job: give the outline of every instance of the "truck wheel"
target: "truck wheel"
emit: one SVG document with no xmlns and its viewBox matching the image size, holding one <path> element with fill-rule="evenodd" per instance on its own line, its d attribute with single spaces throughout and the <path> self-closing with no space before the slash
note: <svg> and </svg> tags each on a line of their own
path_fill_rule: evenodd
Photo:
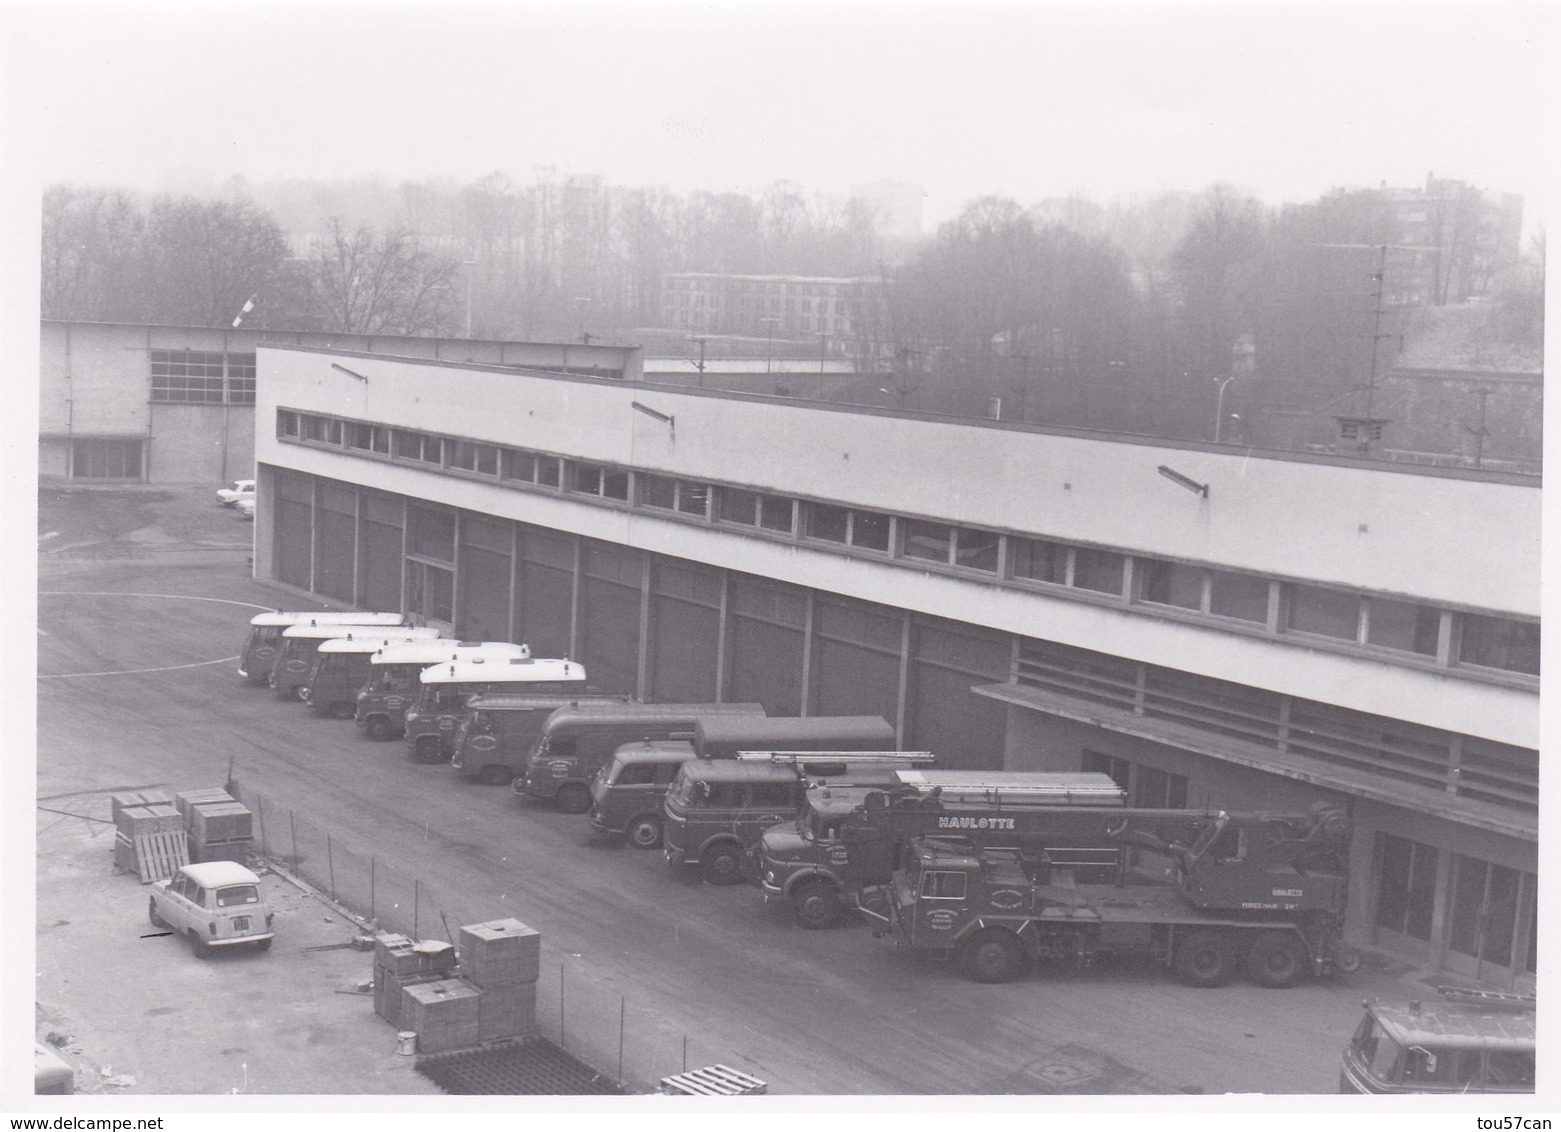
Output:
<svg viewBox="0 0 1561 1132">
<path fill-rule="evenodd" d="M 479 771 L 476 777 L 478 782 L 485 785 L 499 786 L 511 784 L 515 776 L 510 768 L 502 764 L 488 764 Z"/>
<path fill-rule="evenodd" d="M 1251 981 L 1261 986 L 1275 988 L 1290 987 L 1302 980 L 1307 968 L 1308 955 L 1306 948 L 1298 938 L 1289 933 L 1274 931 L 1260 933 L 1250 946 L 1246 959 L 1246 970 Z"/>
<path fill-rule="evenodd" d="M 148 916 L 151 925 L 158 928 L 165 928 L 169 925 L 162 919 L 157 910 L 155 898 L 149 897 Z"/>
<path fill-rule="evenodd" d="M 366 723 L 366 735 L 373 741 L 387 741 L 395 737 L 396 730 L 387 718 L 375 716 Z"/>
<path fill-rule="evenodd" d="M 417 741 L 415 748 L 415 757 L 418 762 L 426 764 L 436 764 L 448 761 L 447 757 L 443 752 L 439 738 L 435 736 L 422 736 Z"/>
<path fill-rule="evenodd" d="M 711 847 L 704 852 L 701 859 L 701 868 L 705 880 L 714 885 L 731 885 L 739 883 L 742 879 L 743 865 L 742 853 L 737 846 L 728 843 Z"/>
<path fill-rule="evenodd" d="M 269 951 L 272 945 L 274 937 L 269 937 L 258 942 L 256 946 L 256 950 L 263 952 Z"/>
<path fill-rule="evenodd" d="M 658 816 L 646 813 L 635 816 L 628 824 L 626 830 L 626 839 L 630 845 L 640 849 L 651 850 L 660 845 L 662 838 L 662 819 Z"/>
<path fill-rule="evenodd" d="M 973 981 L 992 984 L 1012 981 L 1021 971 L 1024 961 L 1024 949 L 1018 938 L 1011 932 L 1001 928 L 988 928 L 977 932 L 966 941 L 959 951 L 959 960 L 963 973 Z"/>
<path fill-rule="evenodd" d="M 356 709 L 355 704 L 345 701 L 337 701 L 331 705 L 330 713 L 333 718 L 340 720 L 348 720 L 354 717 Z"/>
<path fill-rule="evenodd" d="M 191 929 L 189 933 L 189 938 L 192 952 L 195 958 L 203 960 L 210 958 L 213 950 L 200 936 L 195 930 Z"/>
<path fill-rule="evenodd" d="M 1178 977 L 1189 985 L 1199 987 L 1214 987 L 1228 982 L 1233 972 L 1233 958 L 1230 943 L 1222 933 L 1198 930 L 1185 936 L 1176 950 L 1174 969 Z"/>
<path fill-rule="evenodd" d="M 1359 971 L 1362 965 L 1362 956 L 1360 951 L 1352 946 L 1341 944 L 1334 948 L 1333 963 L 1335 970 L 1342 974 L 1350 975 Z"/>
<path fill-rule="evenodd" d="M 837 923 L 841 917 L 842 905 L 837 889 L 827 881 L 819 879 L 800 882 L 790 896 L 794 920 L 801 927 L 812 930 L 828 928 Z"/>
<path fill-rule="evenodd" d="M 565 813 L 576 814 L 588 811 L 591 804 L 591 796 L 589 790 L 581 783 L 565 783 L 559 787 L 554 798 L 554 804 L 557 809 Z"/>
</svg>

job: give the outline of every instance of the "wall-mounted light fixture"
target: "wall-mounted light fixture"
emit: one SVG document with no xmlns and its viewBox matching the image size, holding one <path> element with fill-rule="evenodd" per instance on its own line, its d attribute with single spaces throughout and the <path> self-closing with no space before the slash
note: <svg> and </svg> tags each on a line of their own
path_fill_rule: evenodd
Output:
<svg viewBox="0 0 1561 1132">
<path fill-rule="evenodd" d="M 1200 483 L 1185 475 L 1165 465 L 1160 465 L 1157 470 L 1159 474 L 1175 483 L 1206 498 L 1209 494 L 1209 485 L 1205 483 Z"/>
<path fill-rule="evenodd" d="M 649 407 L 637 401 L 631 401 L 631 408 L 639 412 L 671 427 L 675 428 L 675 418 L 671 415 L 666 414 Z"/>
<path fill-rule="evenodd" d="M 331 363 L 331 368 L 365 383 L 369 380 L 366 376 L 358 373 L 346 367 L 336 363 Z"/>
</svg>

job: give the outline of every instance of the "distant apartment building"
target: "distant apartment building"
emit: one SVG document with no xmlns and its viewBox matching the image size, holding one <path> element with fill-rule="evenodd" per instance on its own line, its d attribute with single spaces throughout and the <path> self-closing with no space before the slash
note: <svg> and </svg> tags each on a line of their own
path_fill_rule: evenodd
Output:
<svg viewBox="0 0 1561 1132">
<path fill-rule="evenodd" d="M 1430 176 L 1423 187 L 1397 188 L 1384 184 L 1367 194 L 1385 215 L 1372 218 L 1373 243 L 1379 238 L 1393 257 L 1383 279 L 1383 301 L 1386 306 L 1438 306 L 1487 295 L 1502 271 L 1519 262 L 1524 202 L 1522 195 L 1488 191 L 1458 180 Z M 1322 199 L 1324 209 L 1356 194 L 1341 190 Z"/>
<path fill-rule="evenodd" d="M 663 323 L 670 327 L 705 333 L 783 338 L 825 335 L 836 340 L 852 335 L 863 291 L 880 283 L 875 277 L 825 277 L 774 275 L 737 275 L 706 273 L 677 273 L 663 276 L 662 292 Z"/>
</svg>

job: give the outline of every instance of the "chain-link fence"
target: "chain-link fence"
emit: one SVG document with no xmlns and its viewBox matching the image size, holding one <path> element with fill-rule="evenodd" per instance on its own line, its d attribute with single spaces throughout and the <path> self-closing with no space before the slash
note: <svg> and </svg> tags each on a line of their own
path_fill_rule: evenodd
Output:
<svg viewBox="0 0 1561 1132">
<path fill-rule="evenodd" d="M 537 1024 L 540 1035 L 631 1091 L 652 1091 L 661 1077 L 721 1062 L 763 1080 L 767 1076 L 756 1063 L 725 1047 L 719 1048 L 685 1033 L 655 1005 L 634 1000 L 582 960 L 551 948 L 544 936 L 537 992 Z M 255 850 L 380 930 L 402 933 L 416 939 L 438 939 L 457 944 L 460 926 L 513 916 L 525 922 L 524 912 L 470 904 L 429 886 L 405 870 L 371 854 L 362 853 L 307 818 L 236 782 L 229 791 L 252 812 Z"/>
</svg>

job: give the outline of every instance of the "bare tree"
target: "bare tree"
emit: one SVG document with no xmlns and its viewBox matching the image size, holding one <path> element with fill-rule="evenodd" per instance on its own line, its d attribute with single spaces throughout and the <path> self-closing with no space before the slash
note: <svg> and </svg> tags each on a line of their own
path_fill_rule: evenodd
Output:
<svg viewBox="0 0 1561 1132">
<path fill-rule="evenodd" d="M 221 201 L 203 202 L 191 197 L 163 197 L 154 201 L 147 217 L 143 285 L 147 301 L 145 321 L 207 326 L 227 326 L 250 296 L 276 290 L 288 257 L 287 242 L 273 217 L 247 202 Z"/>
<path fill-rule="evenodd" d="M 112 321 L 138 318 L 141 300 L 138 286 L 145 220 L 129 195 L 117 190 L 56 185 L 45 190 L 42 206 L 41 251 L 41 311 L 44 318 Z"/>
<path fill-rule="evenodd" d="M 1183 322 L 1189 334 L 1190 364 L 1194 371 L 1217 379 L 1230 375 L 1233 349 L 1240 335 L 1250 330 L 1252 286 L 1263 248 L 1265 218 L 1261 204 L 1226 184 L 1216 184 L 1201 197 L 1193 216 L 1191 226 L 1175 250 L 1172 267 L 1181 293 Z"/>
<path fill-rule="evenodd" d="M 461 266 L 454 258 L 425 252 L 406 229 L 396 229 L 380 234 L 366 224 L 349 230 L 340 218 L 331 219 L 325 236 L 316 241 L 310 270 L 311 300 L 326 330 L 363 334 L 446 335 L 456 326 L 455 280 Z"/>
</svg>

